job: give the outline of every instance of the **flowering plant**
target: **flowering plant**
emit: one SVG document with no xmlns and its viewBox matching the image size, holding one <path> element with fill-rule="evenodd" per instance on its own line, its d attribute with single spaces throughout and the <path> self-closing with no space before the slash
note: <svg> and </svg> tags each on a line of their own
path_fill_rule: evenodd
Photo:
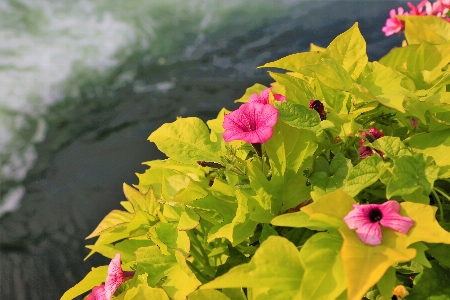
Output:
<svg viewBox="0 0 450 300">
<path fill-rule="evenodd" d="M 430 296 L 446 300 L 450 292 L 450 233 L 443 228 L 449 228 L 450 152 L 450 23 L 437 16 L 421 17 L 403 16 L 407 45 L 393 50 L 377 62 L 368 62 L 365 41 L 356 24 L 333 40 L 327 48 L 314 47 L 314 51 L 294 54 L 263 65 L 275 81 L 270 88 L 257 84 L 249 88 L 237 102 L 244 103 L 235 111 L 222 110 L 215 119 L 204 122 L 197 118 L 181 118 L 158 129 L 148 137 L 169 158 L 145 162 L 150 168 L 138 176 L 140 182 L 133 187 L 124 183 L 124 210 L 115 210 L 108 214 L 88 238 L 98 237 L 88 257 L 97 252 L 112 259 L 111 265 L 95 268 L 80 282 L 64 294 L 62 299 L 71 299 L 88 291 L 87 299 L 349 299 L 388 299 L 392 298 L 425 299 Z"/>
</svg>

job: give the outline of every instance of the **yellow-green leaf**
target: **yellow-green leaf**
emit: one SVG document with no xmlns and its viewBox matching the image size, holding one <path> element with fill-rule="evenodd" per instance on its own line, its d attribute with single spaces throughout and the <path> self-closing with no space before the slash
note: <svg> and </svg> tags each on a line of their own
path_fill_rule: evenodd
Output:
<svg viewBox="0 0 450 300">
<path fill-rule="evenodd" d="M 368 61 L 368 58 L 366 52 L 366 43 L 358 28 L 358 23 L 355 23 L 350 29 L 336 37 L 327 48 L 324 55 L 333 59 L 345 69 L 350 74 L 353 79 L 357 78 L 364 68 Z"/>
<path fill-rule="evenodd" d="M 267 63 L 258 68 L 278 68 L 296 72 L 303 73 L 304 71 L 303 67 L 307 65 L 314 64 L 321 58 L 321 54 L 317 52 L 304 52 L 300 53 L 289 55 L 273 62 Z"/>
<path fill-rule="evenodd" d="M 309 215 L 311 221 L 318 221 L 323 222 L 327 224 L 331 227 L 340 227 L 344 223 L 343 219 L 353 207 L 352 205 L 356 203 L 352 197 L 340 189 L 320 197 L 311 204 L 301 208 L 301 211 Z"/>
<path fill-rule="evenodd" d="M 360 300 L 369 289 L 378 282 L 389 267 L 396 263 L 409 261 L 415 257 L 416 253 L 416 249 L 407 249 L 406 240 L 406 236 L 398 234 L 391 229 L 382 227 L 383 242 L 377 246 L 373 246 L 365 244 L 359 239 L 354 230 L 350 230 L 346 223 L 339 229 L 344 239 L 341 251 L 341 256 L 347 281 L 347 299 L 352 300 Z"/>
<path fill-rule="evenodd" d="M 305 271 L 301 283 L 300 291 L 297 296 L 298 299 L 308 299 L 323 300 L 336 299 L 346 288 L 346 281 L 343 275 L 343 267 L 340 255 L 340 251 L 342 244 L 342 237 L 323 232 L 313 235 L 302 247 L 300 253 L 300 258 Z"/>
<path fill-rule="evenodd" d="M 260 92 L 266 88 L 266 86 L 257 83 L 252 86 L 246 89 L 246 90 L 243 96 L 240 98 L 234 101 L 235 102 L 239 102 L 246 103 L 251 95 L 255 93 L 259 94 Z M 209 123 L 208 124 L 209 126 Z"/>
<path fill-rule="evenodd" d="M 440 226 L 435 217 L 437 207 L 418 203 L 404 202 L 401 205 L 401 209 L 400 214 L 412 218 L 415 224 L 414 224 L 407 236 L 407 244 L 410 245 L 417 242 L 438 243 L 450 244 L 450 233 L 445 230 Z"/>
<path fill-rule="evenodd" d="M 189 293 L 188 300 L 233 300 L 226 296 L 222 293 L 216 290 L 198 290 L 194 292 L 190 294 Z"/>
<path fill-rule="evenodd" d="M 169 300 L 168 296 L 164 290 L 160 288 L 153 288 L 147 285 L 143 284 L 140 284 L 136 287 L 134 287 L 127 290 L 126 293 L 123 293 L 123 300 L 147 299 L 156 300 Z M 119 298 L 122 294 L 116 299 L 119 300 Z"/>
<path fill-rule="evenodd" d="M 133 218 L 134 214 L 118 210 L 113 210 L 103 219 L 97 227 L 86 239 L 92 238 L 99 235 L 106 230 L 111 230 L 126 226 Z"/>
<path fill-rule="evenodd" d="M 435 44 L 443 44 L 447 43 L 450 39 L 450 24 L 443 19 L 439 17 L 433 16 L 399 16 L 399 18 L 405 21 L 405 36 L 408 44 L 419 44 L 424 41 Z"/>
<path fill-rule="evenodd" d="M 99 267 L 93 268 L 81 281 L 71 288 L 65 292 L 61 298 L 61 300 L 70 300 L 88 291 L 94 287 L 99 285 L 105 281 L 107 274 L 108 266 L 103 266 Z"/>
<path fill-rule="evenodd" d="M 201 289 L 229 288 L 240 287 L 258 288 L 263 287 L 267 290 L 273 290 L 275 294 L 281 294 L 287 299 L 292 299 L 298 293 L 303 273 L 303 268 L 300 259 L 299 253 L 295 245 L 284 238 L 276 236 L 269 236 L 261 245 L 248 264 L 244 264 L 234 267 L 225 274 L 202 286 Z"/>
<path fill-rule="evenodd" d="M 220 143 L 213 143 L 210 138 L 210 133 L 206 125 L 199 118 L 192 117 L 188 118 L 180 118 L 172 123 L 167 123 L 163 125 L 151 134 L 148 139 L 156 144 L 158 149 L 174 160 L 186 163 L 195 163 L 198 161 L 219 161 L 218 151 L 220 150 Z"/>
</svg>

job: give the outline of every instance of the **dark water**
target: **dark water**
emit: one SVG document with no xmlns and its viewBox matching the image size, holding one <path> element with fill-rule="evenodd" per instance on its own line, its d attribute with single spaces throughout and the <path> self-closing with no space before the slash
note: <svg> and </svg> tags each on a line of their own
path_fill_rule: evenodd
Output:
<svg viewBox="0 0 450 300">
<path fill-rule="evenodd" d="M 222 107 L 235 108 L 233 101 L 241 96 L 247 87 L 256 82 L 268 85 L 271 81 L 265 70 L 254 69 L 259 65 L 296 52 L 308 51 L 310 42 L 326 47 L 330 41 L 358 21 L 363 35 L 367 41 L 369 60 L 377 60 L 394 46 L 401 44 L 401 36 L 384 37 L 381 30 L 390 9 L 405 4 L 399 1 L 331 1 L 319 10 L 313 9 L 305 16 L 301 9 L 295 10 L 290 16 L 270 22 L 261 21 L 261 25 L 251 30 L 222 30 L 210 35 L 191 54 L 167 57 L 164 61 L 148 60 L 145 52 L 135 52 L 108 76 L 86 83 L 77 97 L 70 97 L 51 107 L 46 119 L 49 127 L 45 141 L 37 146 L 38 160 L 24 182 L 26 193 L 20 209 L 0 219 L 0 299 L 57 299 L 69 288 L 82 279 L 92 266 L 107 264 L 108 260 L 96 255 L 83 263 L 83 258 L 88 252 L 84 246 L 94 242 L 83 240 L 110 210 L 120 207 L 118 202 L 124 199 L 121 189 L 123 182 L 138 183 L 134 172 L 144 172 L 141 162 L 164 157 L 147 139 L 151 132 L 166 122 L 171 122 L 178 116 L 197 116 L 205 120 L 213 118 Z M 118 77 L 127 72 L 135 74 L 134 81 L 117 86 Z M 313 4 L 304 3 L 306 10 Z"/>
</svg>

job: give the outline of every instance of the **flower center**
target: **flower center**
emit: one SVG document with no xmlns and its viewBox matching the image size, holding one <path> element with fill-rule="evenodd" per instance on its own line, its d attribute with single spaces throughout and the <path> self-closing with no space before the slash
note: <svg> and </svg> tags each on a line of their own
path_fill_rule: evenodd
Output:
<svg viewBox="0 0 450 300">
<path fill-rule="evenodd" d="M 369 214 L 369 218 L 372 223 L 373 223 L 377 222 L 381 220 L 383 215 L 379 208 L 374 208 L 370 210 Z"/>
</svg>

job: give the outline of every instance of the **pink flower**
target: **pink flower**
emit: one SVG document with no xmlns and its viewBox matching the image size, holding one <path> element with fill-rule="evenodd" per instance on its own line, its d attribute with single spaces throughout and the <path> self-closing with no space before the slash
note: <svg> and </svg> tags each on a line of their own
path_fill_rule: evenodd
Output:
<svg viewBox="0 0 450 300">
<path fill-rule="evenodd" d="M 105 286 L 106 285 L 102 284 L 101 285 L 94 287 L 89 295 L 84 298 L 84 300 L 106 300 L 105 291 Z"/>
<path fill-rule="evenodd" d="M 434 4 L 431 3 L 427 0 L 423 0 L 416 6 L 415 6 L 410 2 L 408 2 L 408 6 L 412 9 L 411 10 L 408 15 L 416 15 L 420 16 L 427 15 L 432 15 L 440 17 L 446 19 L 448 22 L 449 18 L 446 17 L 446 13 L 449 11 L 450 5 L 450 1 L 448 0 L 438 0 L 433 3 Z"/>
<path fill-rule="evenodd" d="M 447 14 L 450 8 L 450 1 L 448 0 L 438 0 L 432 4 L 428 2 L 426 6 L 426 11 L 428 15 L 434 15 L 443 18 L 447 21 L 449 21 L 450 20 L 447 16 Z"/>
<path fill-rule="evenodd" d="M 223 128 L 225 128 L 223 135 L 224 141 L 229 142 L 235 140 L 242 140 L 246 142 L 254 144 L 257 143 L 262 144 L 269 140 L 273 134 L 273 127 L 276 123 L 278 118 L 278 110 L 270 104 L 265 104 L 254 102 L 242 104 L 237 111 L 236 110 L 224 116 Z"/>
<path fill-rule="evenodd" d="M 416 119 L 412 118 L 411 122 L 412 120 L 412 126 L 415 127 L 418 125 L 418 121 Z"/>
<path fill-rule="evenodd" d="M 440 2 L 441 6 L 444 8 L 450 9 L 450 0 L 441 0 L 437 2 Z"/>
<path fill-rule="evenodd" d="M 363 132 L 361 135 L 366 138 L 369 142 L 374 142 L 375 140 L 380 138 L 384 136 L 382 132 L 377 129 L 373 127 L 372 126 L 368 132 Z M 358 142 L 360 146 L 358 150 L 360 154 L 360 158 L 362 159 L 367 157 L 373 155 L 373 152 L 371 148 L 363 145 L 366 139 L 362 139 Z M 374 150 L 380 155 L 383 159 L 383 154 L 380 150 Z"/>
<path fill-rule="evenodd" d="M 120 285 L 127 280 L 131 279 L 134 275 L 135 271 L 123 271 L 121 266 L 120 255 L 118 252 L 115 257 L 111 261 L 108 268 L 108 273 L 104 284 L 97 286 L 93 288 L 91 293 L 84 300 L 110 300 Z"/>
<path fill-rule="evenodd" d="M 414 224 L 413 219 L 399 215 L 400 207 L 399 202 L 392 200 L 390 200 L 382 204 L 369 204 L 363 205 L 357 204 L 353 204 L 354 209 L 348 213 L 344 219 L 350 229 L 357 229 L 356 233 L 363 243 L 375 246 L 381 244 L 382 238 L 380 224 L 385 227 L 387 227 L 404 234 L 407 234 Z"/>
<path fill-rule="evenodd" d="M 404 22 L 396 17 L 398 15 L 408 15 L 408 13 L 405 13 L 403 8 L 399 6 L 397 14 L 394 8 L 390 12 L 390 18 L 386 20 L 386 24 L 382 29 L 386 36 L 389 36 L 395 33 L 397 33 L 403 30 L 404 28 Z"/>
<path fill-rule="evenodd" d="M 415 6 L 410 2 L 407 3 L 411 10 L 410 9 L 409 15 L 414 15 L 418 16 L 425 15 L 427 11 L 423 11 L 423 8 L 428 4 L 430 4 L 431 5 L 428 0 L 423 0 L 416 6 Z"/>
<path fill-rule="evenodd" d="M 252 94 L 249 98 L 248 103 L 256 103 L 269 104 L 269 94 L 273 87 L 269 87 L 271 88 L 267 88 L 262 91 L 261 91 L 259 95 L 256 93 Z M 273 94 L 274 97 L 276 101 L 284 102 L 286 101 L 286 97 L 280 94 Z"/>
<path fill-rule="evenodd" d="M 314 109 L 315 110 L 319 113 L 321 121 L 322 120 L 326 120 L 326 114 L 327 114 L 325 110 L 324 109 L 324 105 L 320 102 L 322 101 L 316 100 L 310 100 L 309 107 L 310 109 Z"/>
</svg>

